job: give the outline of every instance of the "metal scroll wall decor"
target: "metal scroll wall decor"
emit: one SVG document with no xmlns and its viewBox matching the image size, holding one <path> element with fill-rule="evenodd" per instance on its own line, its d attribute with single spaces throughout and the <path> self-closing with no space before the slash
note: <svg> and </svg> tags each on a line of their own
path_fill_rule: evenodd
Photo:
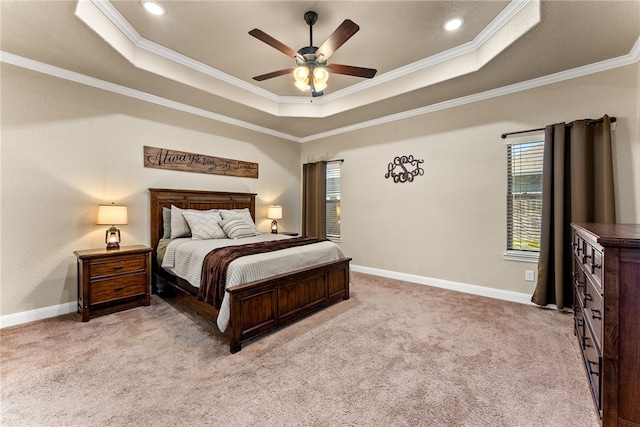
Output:
<svg viewBox="0 0 640 427">
<path fill-rule="evenodd" d="M 424 159 L 414 159 L 413 155 L 401 156 L 395 157 L 393 161 L 388 164 L 388 169 L 385 178 L 393 178 L 394 183 L 412 182 L 415 176 L 424 175 L 424 169 L 420 167 L 420 164 L 424 163 Z"/>
</svg>

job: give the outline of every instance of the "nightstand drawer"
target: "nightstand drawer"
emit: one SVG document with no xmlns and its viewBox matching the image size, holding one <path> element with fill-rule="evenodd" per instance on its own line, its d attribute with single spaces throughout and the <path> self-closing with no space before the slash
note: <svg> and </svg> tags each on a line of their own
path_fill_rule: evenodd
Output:
<svg viewBox="0 0 640 427">
<path fill-rule="evenodd" d="M 93 304 L 107 302 L 136 295 L 145 294 L 147 286 L 145 274 L 139 274 L 120 278 L 94 282 L 91 284 L 90 297 L 90 303 Z"/>
<path fill-rule="evenodd" d="M 118 259 L 106 261 L 94 261 L 90 263 L 90 277 L 92 280 L 99 277 L 117 274 L 122 274 L 140 271 L 144 271 L 146 263 L 145 255 L 141 255 L 137 257 L 128 256 Z"/>
</svg>

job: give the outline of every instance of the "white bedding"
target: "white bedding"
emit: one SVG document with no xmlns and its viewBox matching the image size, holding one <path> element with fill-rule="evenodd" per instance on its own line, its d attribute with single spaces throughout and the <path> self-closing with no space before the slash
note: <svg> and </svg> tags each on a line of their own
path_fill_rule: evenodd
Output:
<svg viewBox="0 0 640 427">
<path fill-rule="evenodd" d="M 261 254 L 243 256 L 230 263 L 227 272 L 225 288 L 227 288 L 289 272 L 311 266 L 344 258 L 342 251 L 335 243 L 328 241 L 291 248 Z M 223 239 L 193 240 L 189 238 L 181 238 L 172 240 L 168 245 L 162 264 L 162 268 L 188 281 L 192 286 L 199 288 L 203 261 L 205 257 L 211 250 L 225 246 L 292 238 L 288 236 L 268 233 L 264 233 L 256 236 L 239 239 Z M 230 310 L 227 292 L 225 294 L 217 319 L 217 324 L 222 333 L 226 330 L 229 320 Z"/>
</svg>

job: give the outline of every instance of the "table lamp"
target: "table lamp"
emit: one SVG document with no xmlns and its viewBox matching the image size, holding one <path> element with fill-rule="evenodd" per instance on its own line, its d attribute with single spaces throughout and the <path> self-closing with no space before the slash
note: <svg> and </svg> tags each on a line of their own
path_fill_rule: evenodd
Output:
<svg viewBox="0 0 640 427">
<path fill-rule="evenodd" d="M 107 243 L 107 250 L 114 249 L 119 249 L 119 244 L 121 240 L 120 231 L 115 225 L 124 225 L 128 224 L 127 207 L 113 204 L 109 205 L 99 205 L 97 224 L 100 225 L 112 225 L 106 232 L 105 237 L 105 243 Z"/>
<path fill-rule="evenodd" d="M 267 216 L 268 218 L 273 220 L 271 226 L 271 233 L 276 234 L 278 233 L 278 225 L 276 220 L 282 218 L 282 207 L 278 205 L 269 205 L 268 207 L 268 211 Z"/>
</svg>

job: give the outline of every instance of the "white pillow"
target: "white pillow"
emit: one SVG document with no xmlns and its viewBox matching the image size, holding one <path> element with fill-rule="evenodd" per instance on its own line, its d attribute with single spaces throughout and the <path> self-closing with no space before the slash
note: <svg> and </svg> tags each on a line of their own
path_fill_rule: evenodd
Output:
<svg viewBox="0 0 640 427">
<path fill-rule="evenodd" d="M 231 239 L 235 239 L 252 236 L 259 234 L 256 230 L 243 219 L 239 217 L 231 218 L 224 219 L 217 224 L 221 226 L 225 234 Z"/>
<path fill-rule="evenodd" d="M 208 210 L 182 209 L 172 205 L 171 208 L 171 239 L 182 237 L 191 237 L 191 231 L 187 222 L 183 215 L 184 212 L 193 212 L 197 213 L 208 212 L 218 212 L 216 209 Z"/>
<path fill-rule="evenodd" d="M 223 220 L 234 218 L 239 218 L 243 219 L 246 223 L 256 231 L 257 231 L 257 227 L 254 222 L 251 216 L 249 209 L 245 208 L 243 209 L 225 210 L 221 209 L 220 211 Z"/>
<path fill-rule="evenodd" d="M 222 218 L 218 212 L 200 211 L 183 211 L 182 214 L 186 220 L 191 231 L 192 240 L 222 239 L 226 238 L 226 234 L 218 224 L 218 223 Z"/>
</svg>

